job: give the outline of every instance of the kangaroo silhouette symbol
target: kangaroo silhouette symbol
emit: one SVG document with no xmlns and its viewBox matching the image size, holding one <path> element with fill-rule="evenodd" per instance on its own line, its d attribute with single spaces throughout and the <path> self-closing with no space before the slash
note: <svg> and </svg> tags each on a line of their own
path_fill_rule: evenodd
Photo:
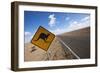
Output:
<svg viewBox="0 0 100 73">
<path fill-rule="evenodd" d="M 49 34 L 41 33 L 37 39 L 34 41 L 38 41 L 40 39 L 44 40 L 46 43 L 46 41 L 48 38 L 50 34 L 48 33 Z"/>
</svg>

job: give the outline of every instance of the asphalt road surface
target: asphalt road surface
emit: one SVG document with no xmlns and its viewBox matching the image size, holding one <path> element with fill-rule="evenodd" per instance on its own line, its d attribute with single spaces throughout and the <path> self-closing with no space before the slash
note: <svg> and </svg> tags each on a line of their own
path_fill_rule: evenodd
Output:
<svg viewBox="0 0 100 73">
<path fill-rule="evenodd" d="M 62 34 L 63 35 L 59 35 L 58 38 L 64 42 L 76 55 L 80 57 L 80 59 L 83 59 L 90 58 L 90 28 L 87 28 L 83 29 L 71 32 Z M 75 55 L 74 58 L 76 58 Z M 67 48 L 66 47 L 66 49 L 67 49 Z"/>
</svg>

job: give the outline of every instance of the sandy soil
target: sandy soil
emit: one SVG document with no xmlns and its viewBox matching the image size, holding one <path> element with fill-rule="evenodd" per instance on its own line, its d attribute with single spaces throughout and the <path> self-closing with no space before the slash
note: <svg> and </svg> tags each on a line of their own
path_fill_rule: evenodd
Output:
<svg viewBox="0 0 100 73">
<path fill-rule="evenodd" d="M 25 53 L 24 60 L 25 61 L 40 61 L 53 60 L 58 60 L 71 59 L 73 58 L 73 56 L 69 50 L 67 48 L 66 51 L 64 50 L 63 46 L 56 37 L 51 44 L 47 52 L 36 46 L 30 43 L 26 43 L 25 46 L 25 51 L 24 55 Z"/>
</svg>

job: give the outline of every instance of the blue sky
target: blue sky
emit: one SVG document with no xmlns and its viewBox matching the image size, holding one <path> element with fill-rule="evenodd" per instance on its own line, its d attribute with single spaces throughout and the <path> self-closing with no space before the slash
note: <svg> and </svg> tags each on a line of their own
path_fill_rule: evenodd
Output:
<svg viewBox="0 0 100 73">
<path fill-rule="evenodd" d="M 90 14 L 78 13 L 69 13 L 53 12 L 47 12 L 31 11 L 24 11 L 24 26 L 25 38 L 25 42 L 29 42 L 32 37 L 35 33 L 39 26 L 42 26 L 50 31 L 56 35 L 66 32 L 67 32 L 83 28 L 90 26 Z"/>
</svg>

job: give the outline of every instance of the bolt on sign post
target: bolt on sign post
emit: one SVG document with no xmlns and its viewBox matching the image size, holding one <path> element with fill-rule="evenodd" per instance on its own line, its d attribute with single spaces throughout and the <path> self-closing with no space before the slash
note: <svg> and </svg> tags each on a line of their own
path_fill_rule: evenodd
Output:
<svg viewBox="0 0 100 73">
<path fill-rule="evenodd" d="M 35 34 L 32 39 L 31 42 L 33 44 L 46 51 L 47 51 L 52 42 L 55 37 L 55 35 L 54 34 L 50 32 L 46 29 L 41 26 L 40 26 Z"/>
</svg>

